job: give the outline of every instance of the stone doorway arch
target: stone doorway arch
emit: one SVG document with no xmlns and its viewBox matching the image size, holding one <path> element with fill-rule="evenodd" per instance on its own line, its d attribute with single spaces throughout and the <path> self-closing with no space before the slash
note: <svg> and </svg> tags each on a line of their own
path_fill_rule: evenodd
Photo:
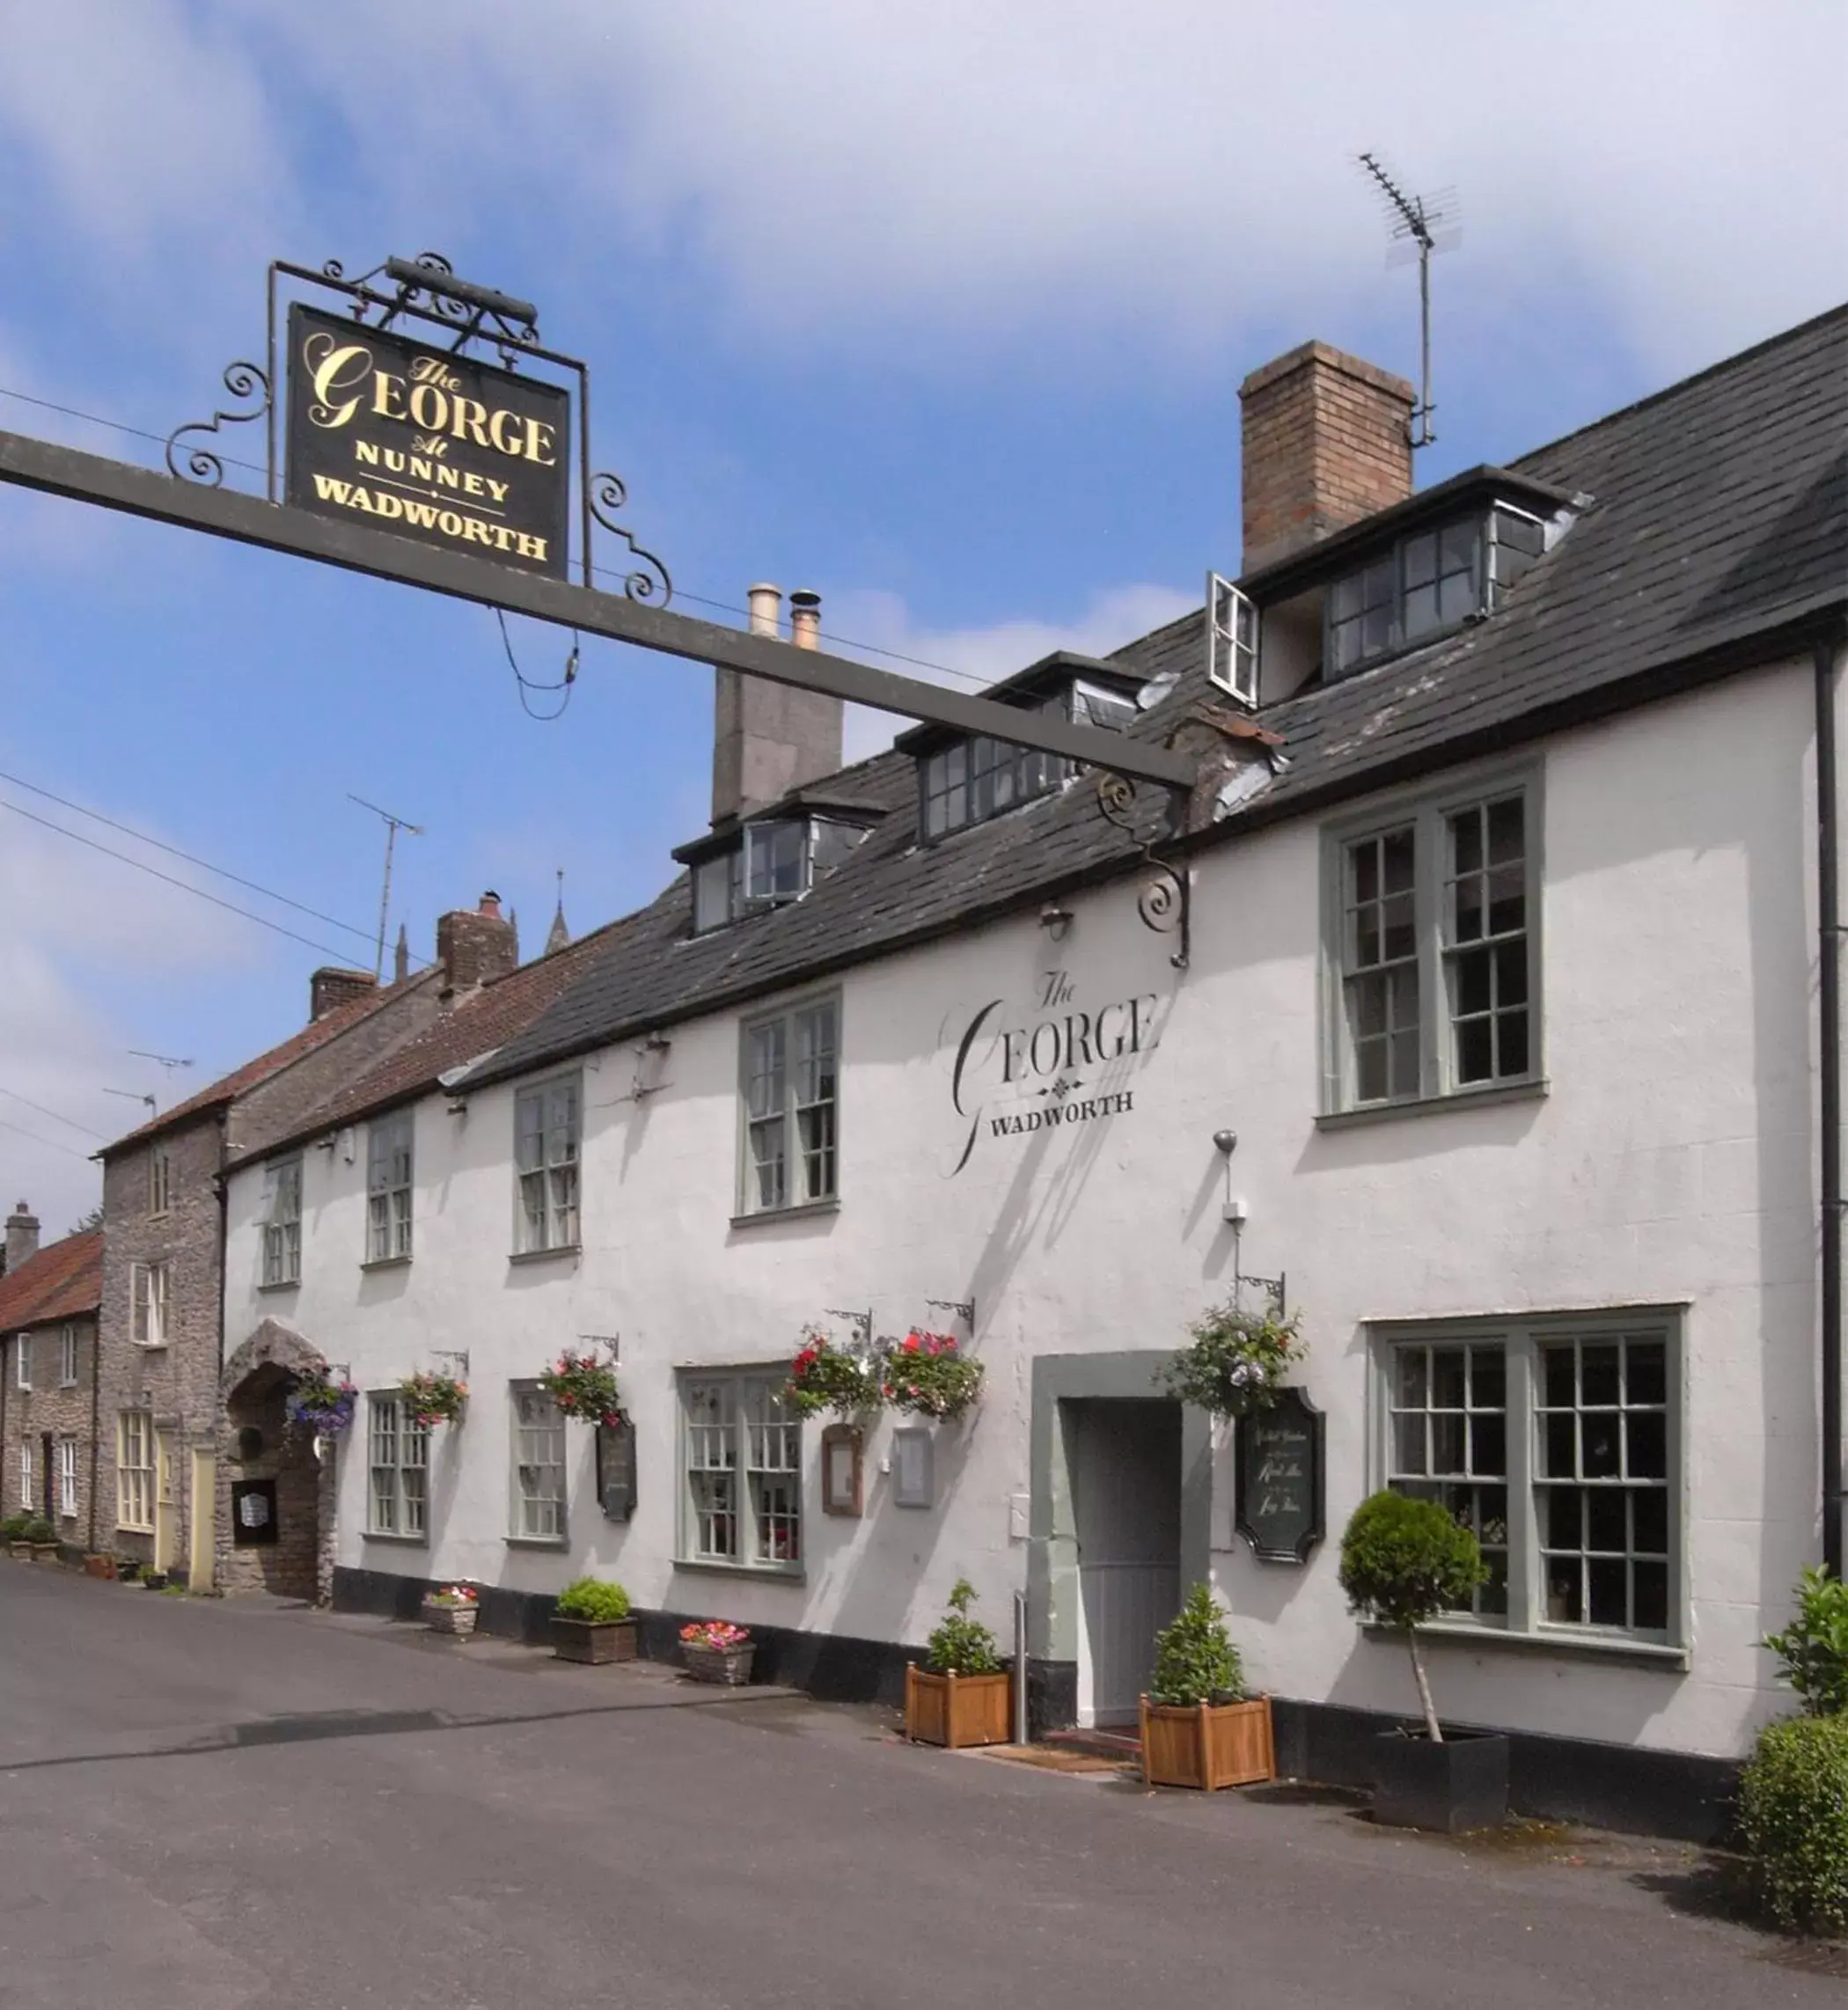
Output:
<svg viewBox="0 0 1848 2010">
<path fill-rule="evenodd" d="M 219 1377 L 217 1485 L 216 1512 L 216 1582 L 227 1595 L 259 1590 L 325 1604 L 331 1599 L 335 1506 L 335 1449 L 328 1443 L 318 1457 L 315 1440 L 287 1426 L 286 1397 L 305 1375 L 327 1372 L 327 1360 L 306 1338 L 272 1317 L 263 1321 L 228 1358 Z M 265 1530 L 273 1530 L 273 1540 L 250 1539 Z"/>
</svg>

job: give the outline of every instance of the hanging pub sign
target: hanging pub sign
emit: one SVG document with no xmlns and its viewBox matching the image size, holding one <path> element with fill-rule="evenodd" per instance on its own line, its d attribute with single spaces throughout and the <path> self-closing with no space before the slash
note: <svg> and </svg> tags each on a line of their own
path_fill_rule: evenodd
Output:
<svg viewBox="0 0 1848 2010">
<path fill-rule="evenodd" d="M 1283 1388 L 1271 1406 L 1243 1413 L 1236 1424 L 1235 1500 L 1235 1527 L 1263 1560 L 1302 1564 L 1324 1535 L 1324 1417 L 1300 1388 Z"/>
<path fill-rule="evenodd" d="M 290 505 L 560 578 L 568 575 L 571 400 L 564 387 L 531 378 L 458 353 L 435 334 L 428 342 L 296 302 L 288 312 L 286 499 Z"/>
</svg>

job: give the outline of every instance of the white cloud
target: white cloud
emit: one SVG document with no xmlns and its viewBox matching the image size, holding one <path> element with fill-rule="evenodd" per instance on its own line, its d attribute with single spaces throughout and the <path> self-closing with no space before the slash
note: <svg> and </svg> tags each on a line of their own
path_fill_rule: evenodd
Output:
<svg viewBox="0 0 1848 2010">
<path fill-rule="evenodd" d="M 1022 618 L 973 629 L 933 630 L 918 626 L 900 597 L 880 591 L 850 591 L 834 595 L 824 613 L 828 647 L 846 656 L 861 657 L 871 664 L 967 691 L 1019 671 L 1058 649 L 1098 657 L 1177 618 L 1199 604 L 1199 597 L 1155 584 L 1127 584 L 1099 592 L 1079 617 L 1064 622 Z M 884 748 L 910 722 L 859 707 L 849 707 L 846 724 L 846 753 L 849 761 L 864 758 Z"/>
</svg>

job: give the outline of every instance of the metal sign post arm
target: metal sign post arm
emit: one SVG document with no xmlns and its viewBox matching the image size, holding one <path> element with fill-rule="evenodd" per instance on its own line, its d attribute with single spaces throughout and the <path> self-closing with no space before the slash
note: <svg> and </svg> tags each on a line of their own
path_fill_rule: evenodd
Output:
<svg viewBox="0 0 1848 2010">
<path fill-rule="evenodd" d="M 207 487 L 15 433 L 0 431 L 0 481 L 284 553 L 684 658 L 707 663 L 945 727 L 1049 752 L 1175 791 L 1191 789 L 1195 769 L 1190 759 L 1159 745 L 957 692 L 767 636 L 756 635 L 588 588 L 218 488 Z"/>
</svg>

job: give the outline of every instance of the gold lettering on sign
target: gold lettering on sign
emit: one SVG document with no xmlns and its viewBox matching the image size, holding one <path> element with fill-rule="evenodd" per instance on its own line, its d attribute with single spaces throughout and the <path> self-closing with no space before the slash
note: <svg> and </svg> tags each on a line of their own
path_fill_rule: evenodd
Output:
<svg viewBox="0 0 1848 2010">
<path fill-rule="evenodd" d="M 323 331 L 312 334 L 304 346 L 304 356 L 310 368 L 313 396 L 306 414 L 315 426 L 329 430 L 346 424 L 360 405 L 361 387 L 372 365 L 371 352 L 361 344 L 339 344 L 334 336 Z M 334 397 L 350 391 L 353 394 L 336 405 Z"/>
<path fill-rule="evenodd" d="M 434 530 L 461 543 L 478 543 L 502 552 L 516 551 L 522 556 L 543 563 L 546 559 L 549 539 L 502 525 L 492 525 L 479 517 L 392 493 L 389 489 L 374 489 L 318 472 L 312 477 L 318 499 L 388 522 L 401 522 L 415 529 Z M 506 485 L 489 482 L 485 485 L 504 498 Z M 455 483 L 455 471 L 444 468 L 436 471 Z"/>
</svg>

